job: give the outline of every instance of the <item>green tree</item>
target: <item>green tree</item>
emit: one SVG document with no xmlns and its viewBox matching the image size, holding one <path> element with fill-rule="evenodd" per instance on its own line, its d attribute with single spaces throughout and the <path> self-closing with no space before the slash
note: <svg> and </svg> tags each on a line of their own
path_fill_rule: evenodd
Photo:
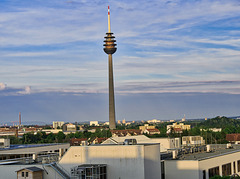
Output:
<svg viewBox="0 0 240 179">
<path fill-rule="evenodd" d="M 61 131 L 60 130 L 56 136 L 56 141 L 57 143 L 61 143 L 64 142 L 65 137 L 66 137 L 64 133 Z"/>
</svg>

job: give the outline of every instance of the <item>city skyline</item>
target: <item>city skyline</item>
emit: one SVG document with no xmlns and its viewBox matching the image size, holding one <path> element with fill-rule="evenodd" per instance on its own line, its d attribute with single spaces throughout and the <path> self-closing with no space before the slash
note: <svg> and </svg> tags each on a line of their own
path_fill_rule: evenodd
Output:
<svg viewBox="0 0 240 179">
<path fill-rule="evenodd" d="M 17 119 L 18 113 L 22 112 L 23 118 L 47 121 L 56 119 L 74 121 L 88 121 L 100 118 L 99 120 L 107 120 L 107 96 L 108 91 L 107 78 L 107 65 L 106 56 L 102 50 L 102 39 L 107 29 L 106 8 L 110 3 L 113 21 L 111 25 L 118 40 L 118 52 L 114 57 L 114 62 L 116 105 L 116 119 L 136 120 L 163 119 L 181 119 L 185 113 L 187 118 L 195 118 L 214 117 L 218 115 L 234 116 L 239 115 L 240 85 L 240 65 L 239 61 L 240 49 L 239 29 L 240 5 L 237 0 L 225 1 L 194 1 L 188 2 L 179 0 L 171 1 L 112 1 L 96 1 L 86 2 L 85 0 L 44 2 L 37 0 L 14 1 L 6 0 L 0 2 L 0 61 L 1 65 L 0 78 L 0 98 L 1 102 L 0 117 L 0 122 Z M 93 108 L 95 113 L 91 114 Z"/>
</svg>

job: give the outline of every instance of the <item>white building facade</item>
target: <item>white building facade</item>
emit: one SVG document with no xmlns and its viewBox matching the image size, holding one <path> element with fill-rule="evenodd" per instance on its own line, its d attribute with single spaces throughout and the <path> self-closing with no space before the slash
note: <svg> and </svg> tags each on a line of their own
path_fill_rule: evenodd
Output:
<svg viewBox="0 0 240 179">
<path fill-rule="evenodd" d="M 70 147 L 63 157 L 59 163 L 62 167 L 70 173 L 71 169 L 78 165 L 85 164 L 107 164 L 107 178 L 112 179 L 157 179 L 161 179 L 160 155 L 159 150 L 159 144 L 146 144 L 144 145 L 109 145 L 87 146 L 74 146 Z"/>
</svg>

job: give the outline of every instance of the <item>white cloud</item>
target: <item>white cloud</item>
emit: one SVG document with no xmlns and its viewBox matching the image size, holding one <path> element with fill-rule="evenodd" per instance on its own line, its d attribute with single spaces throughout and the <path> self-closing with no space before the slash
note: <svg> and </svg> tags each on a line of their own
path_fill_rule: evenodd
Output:
<svg viewBox="0 0 240 179">
<path fill-rule="evenodd" d="M 6 88 L 6 84 L 2 83 L 0 83 L 0 90 L 4 90 Z"/>
<path fill-rule="evenodd" d="M 164 0 L 140 1 L 114 1 L 109 2 L 111 6 L 112 29 L 115 34 L 119 49 L 114 57 L 114 69 L 116 85 L 124 85 L 128 81 L 135 83 L 151 81 L 157 82 L 174 81 L 201 81 L 207 79 L 215 81 L 226 80 L 237 80 L 240 74 L 239 57 L 239 39 L 236 31 L 230 27 L 238 27 L 239 22 L 229 23 L 228 18 L 240 18 L 240 5 L 234 0 L 226 1 L 222 0 L 218 1 L 184 1 L 178 0 L 169 2 Z M 3 79 L 7 79 L 6 83 L 16 87 L 28 85 L 40 90 L 89 91 L 106 91 L 107 77 L 107 61 L 102 50 L 102 45 L 107 25 L 106 15 L 108 2 L 93 1 L 89 2 L 83 0 L 61 2 L 53 0 L 47 3 L 35 2 L 33 6 L 18 5 L 9 11 L 1 11 L 0 16 L 1 27 L 0 32 L 1 39 L 0 50 L 0 59 L 2 66 L 0 75 Z M 229 30 L 222 27 L 222 22 L 227 23 Z M 71 84 L 83 84 L 80 88 L 71 86 Z M 210 26 L 218 30 L 223 28 L 223 32 L 211 30 Z M 88 84 L 97 84 L 89 88 Z M 215 47 L 222 44 L 221 48 Z M 224 88 L 225 92 L 229 90 Z"/>
<path fill-rule="evenodd" d="M 26 86 L 25 89 L 25 94 L 30 94 L 31 92 L 31 87 L 30 86 Z"/>
</svg>

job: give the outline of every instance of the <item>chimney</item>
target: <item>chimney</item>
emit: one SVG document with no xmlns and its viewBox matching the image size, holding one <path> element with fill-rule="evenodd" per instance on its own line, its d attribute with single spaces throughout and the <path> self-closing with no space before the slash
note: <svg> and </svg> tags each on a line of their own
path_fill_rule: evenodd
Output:
<svg viewBox="0 0 240 179">
<path fill-rule="evenodd" d="M 211 146 L 209 145 L 205 146 L 207 147 L 207 152 L 211 152 Z"/>
<path fill-rule="evenodd" d="M 227 143 L 227 149 L 233 148 L 232 147 L 231 143 Z"/>
<path fill-rule="evenodd" d="M 177 158 L 177 152 L 178 151 L 174 150 L 172 152 L 172 158 L 175 159 Z"/>
</svg>

